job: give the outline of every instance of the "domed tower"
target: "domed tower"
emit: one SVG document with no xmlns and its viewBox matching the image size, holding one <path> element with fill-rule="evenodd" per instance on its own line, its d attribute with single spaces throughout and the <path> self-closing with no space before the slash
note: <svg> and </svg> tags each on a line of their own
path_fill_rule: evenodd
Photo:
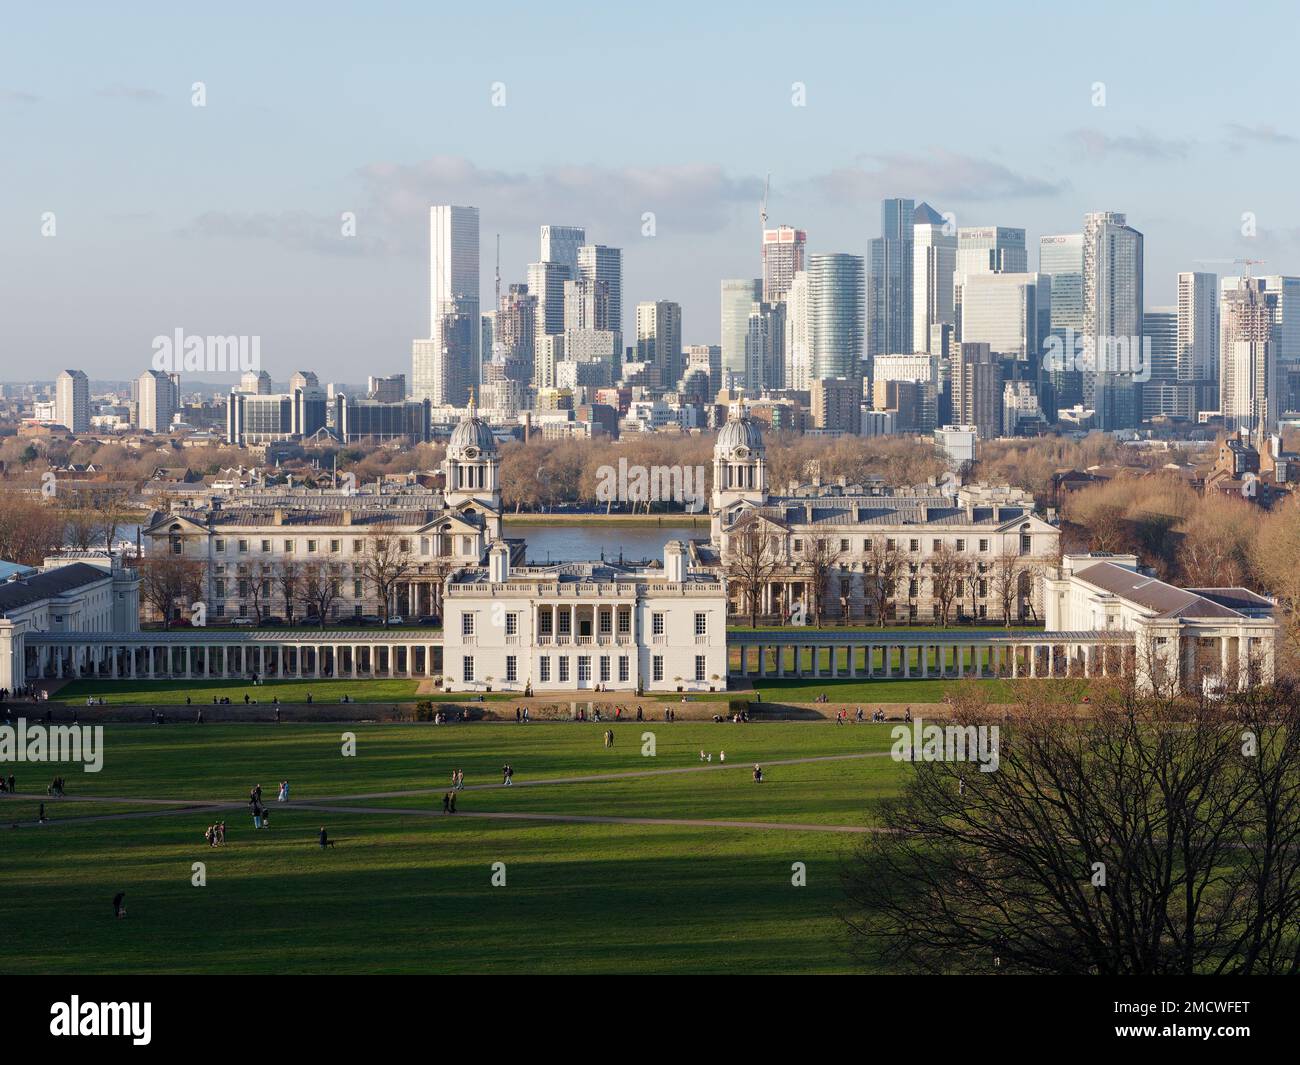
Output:
<svg viewBox="0 0 1300 1065">
<path fill-rule="evenodd" d="M 721 510 L 737 502 L 744 501 L 763 506 L 767 499 L 767 472 L 764 443 L 759 425 L 749 417 L 742 404 L 733 405 L 727 422 L 719 432 L 714 450 L 712 508 L 715 520 Z"/>
<path fill-rule="evenodd" d="M 466 416 L 454 429 L 448 445 L 444 466 L 446 484 L 444 492 L 448 507 L 456 509 L 467 503 L 474 502 L 499 515 L 501 505 L 500 492 L 500 459 L 495 437 L 487 424 L 478 417 L 474 394 L 472 390 Z"/>
</svg>

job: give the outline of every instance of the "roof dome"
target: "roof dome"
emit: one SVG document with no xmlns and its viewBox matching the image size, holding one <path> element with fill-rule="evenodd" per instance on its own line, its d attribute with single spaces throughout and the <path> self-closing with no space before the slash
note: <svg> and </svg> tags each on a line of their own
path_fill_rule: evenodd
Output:
<svg viewBox="0 0 1300 1065">
<path fill-rule="evenodd" d="M 466 417 L 456 426 L 451 435 L 448 447 L 448 455 L 452 457 L 467 457 L 471 448 L 475 454 L 496 454 L 497 446 L 495 437 L 488 425 L 478 417 L 475 398 L 472 391 Z"/>
<path fill-rule="evenodd" d="M 719 432 L 715 446 L 715 454 L 730 454 L 742 447 L 752 453 L 762 454 L 764 450 L 762 434 L 758 424 L 742 410 L 734 412 Z"/>
</svg>

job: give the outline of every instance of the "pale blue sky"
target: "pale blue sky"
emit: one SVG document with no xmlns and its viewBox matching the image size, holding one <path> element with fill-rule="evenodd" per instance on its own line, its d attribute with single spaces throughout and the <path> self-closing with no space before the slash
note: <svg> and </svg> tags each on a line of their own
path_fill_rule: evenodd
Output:
<svg viewBox="0 0 1300 1065">
<path fill-rule="evenodd" d="M 1030 236 L 1078 230 L 1085 210 L 1123 210 L 1147 238 L 1147 305 L 1171 302 L 1174 274 L 1202 258 L 1263 257 L 1266 272 L 1300 272 L 1300 230 L 1292 193 L 1300 152 L 1294 14 L 1286 5 L 1088 3 L 1063 12 L 1041 3 L 895 5 L 755 3 L 715 6 L 665 2 L 652 5 L 345 3 L 182 5 L 4 4 L 0 28 L 0 379 L 26 379 L 78 365 L 95 377 L 131 378 L 148 364 L 152 337 L 172 332 L 261 335 L 264 364 L 278 380 L 300 365 L 340 381 L 408 369 L 410 338 L 427 333 L 427 205 L 470 202 L 483 210 L 483 306 L 490 304 L 493 234 L 502 233 L 503 283 L 522 280 L 542 222 L 587 225 L 589 239 L 624 247 L 626 316 L 640 299 L 679 299 L 686 342 L 717 342 L 720 279 L 758 273 L 758 201 L 765 172 L 773 173 L 769 221 L 807 228 L 811 250 L 865 253 L 883 195 L 910 196 L 956 213 L 959 224 L 1023 225 Z M 339 236 L 341 212 L 357 213 L 358 237 Z M 208 106 L 190 106 L 192 82 L 206 83 Z M 642 212 L 656 212 L 657 236 L 640 236 Z M 1254 241 L 1240 236 L 1244 211 L 1259 219 Z M 807 85 L 807 107 L 790 105 L 794 81 Z M 506 107 L 491 106 L 492 83 L 505 83 Z M 57 236 L 40 235 L 45 211 L 55 212 Z M 1093 82 L 1105 82 L 1106 107 L 1093 107 Z"/>
</svg>

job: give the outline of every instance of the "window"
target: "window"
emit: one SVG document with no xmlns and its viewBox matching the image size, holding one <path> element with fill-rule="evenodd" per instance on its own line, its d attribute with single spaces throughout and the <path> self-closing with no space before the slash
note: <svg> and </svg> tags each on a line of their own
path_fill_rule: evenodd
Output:
<svg viewBox="0 0 1300 1065">
<path fill-rule="evenodd" d="M 618 613 L 618 634 L 623 635 L 630 634 L 631 628 L 631 613 L 630 608 L 620 607 Z"/>
<path fill-rule="evenodd" d="M 979 552 L 987 552 L 989 549 L 989 540 L 985 538 L 981 538 L 979 541 Z"/>
<path fill-rule="evenodd" d="M 539 661 L 539 675 L 541 683 L 549 683 L 551 678 L 551 660 L 549 656 L 542 656 Z"/>
<path fill-rule="evenodd" d="M 599 679 L 601 683 L 608 683 L 611 679 L 611 661 L 609 655 L 602 655 L 599 660 Z"/>
<path fill-rule="evenodd" d="M 249 541 L 245 539 L 240 539 L 238 542 L 238 551 L 241 553 L 246 553 L 249 548 Z"/>
<path fill-rule="evenodd" d="M 354 579 L 353 584 L 353 597 L 360 600 L 363 596 L 363 583 L 361 579 Z"/>
<path fill-rule="evenodd" d="M 294 552 L 294 540 L 285 539 L 284 542 L 284 553 L 289 554 Z"/>
<path fill-rule="evenodd" d="M 516 656 L 511 655 L 506 657 L 505 680 L 509 683 L 514 683 L 517 679 L 517 660 Z"/>
<path fill-rule="evenodd" d="M 868 552 L 872 550 L 872 538 L 864 538 L 863 543 L 863 551 Z"/>
<path fill-rule="evenodd" d="M 572 616 L 571 611 L 560 611 L 558 615 L 559 623 L 559 635 L 566 636 L 571 634 L 572 620 Z"/>
<path fill-rule="evenodd" d="M 462 678 L 464 683 L 470 683 L 474 681 L 474 656 L 463 656 Z"/>
<path fill-rule="evenodd" d="M 470 612 L 462 613 L 462 636 L 473 636 L 475 633 L 475 615 Z"/>
<path fill-rule="evenodd" d="M 840 551 L 845 552 L 849 551 L 850 547 L 850 543 L 848 539 L 840 539 Z"/>
<path fill-rule="evenodd" d="M 317 552 L 318 545 L 318 541 L 314 539 L 307 539 L 307 553 L 313 553 Z"/>
<path fill-rule="evenodd" d="M 511 612 L 506 614 L 505 619 L 505 632 L 508 637 L 518 635 L 518 620 L 519 616 L 517 612 Z"/>
<path fill-rule="evenodd" d="M 610 635 L 612 632 L 612 612 L 607 610 L 601 610 L 599 614 L 598 623 L 598 630 L 600 635 Z"/>
<path fill-rule="evenodd" d="M 708 616 L 706 612 L 696 612 L 694 616 L 694 633 L 697 637 L 707 635 L 707 618 Z"/>
<path fill-rule="evenodd" d="M 260 550 L 264 553 L 270 553 L 272 550 L 272 542 L 268 539 L 263 539 L 260 543 Z"/>
<path fill-rule="evenodd" d="M 630 679 L 630 668 L 628 656 L 624 655 L 619 657 L 618 664 L 618 679 L 620 683 L 627 683 Z"/>
<path fill-rule="evenodd" d="M 940 551 L 943 545 L 943 541 L 937 538 L 932 540 L 932 550 L 936 552 Z"/>
<path fill-rule="evenodd" d="M 909 539 L 909 550 L 912 552 L 918 552 L 920 549 L 920 539 Z"/>
<path fill-rule="evenodd" d="M 398 545 L 399 552 L 405 554 L 410 552 L 410 540 L 407 538 L 400 538 Z"/>
<path fill-rule="evenodd" d="M 803 550 L 803 540 L 799 538 L 795 538 L 793 542 L 793 553 L 801 553 Z"/>
<path fill-rule="evenodd" d="M 698 654 L 695 658 L 695 675 L 694 679 L 698 682 L 702 682 L 707 679 L 706 672 L 706 656 Z"/>
<path fill-rule="evenodd" d="M 214 540 L 214 551 L 220 553 L 225 553 L 225 540 L 220 538 Z"/>
<path fill-rule="evenodd" d="M 547 610 L 543 610 L 539 612 L 539 631 L 542 636 L 551 636 L 553 629 L 553 615 L 551 611 Z"/>
<path fill-rule="evenodd" d="M 665 631 L 665 622 L 663 612 L 654 612 L 652 615 L 652 636 L 662 636 Z"/>
<path fill-rule="evenodd" d="M 893 538 L 887 538 L 886 543 L 886 551 L 895 551 L 897 548 L 897 541 Z"/>
<path fill-rule="evenodd" d="M 364 542 L 360 539 L 354 539 L 352 542 L 352 549 L 354 554 L 360 554 L 364 552 Z"/>
<path fill-rule="evenodd" d="M 966 549 L 966 539 L 960 538 L 956 540 L 956 546 L 955 548 L 957 552 L 964 552 Z"/>
<path fill-rule="evenodd" d="M 329 542 L 329 551 L 332 553 L 339 553 L 341 549 L 341 541 L 338 539 L 331 539 Z"/>
<path fill-rule="evenodd" d="M 663 678 L 663 655 L 654 655 L 652 658 L 652 682 L 662 682 Z"/>
<path fill-rule="evenodd" d="M 583 684 L 590 683 L 591 679 L 591 657 L 587 655 L 578 656 L 578 683 Z"/>
<path fill-rule="evenodd" d="M 1030 554 L 1032 549 L 1032 537 L 1027 533 L 1022 533 L 1020 537 L 1020 554 L 1025 555 Z"/>
<path fill-rule="evenodd" d="M 561 656 L 558 660 L 559 664 L 558 679 L 560 683 L 568 683 L 570 675 L 569 660 L 568 656 Z"/>
</svg>

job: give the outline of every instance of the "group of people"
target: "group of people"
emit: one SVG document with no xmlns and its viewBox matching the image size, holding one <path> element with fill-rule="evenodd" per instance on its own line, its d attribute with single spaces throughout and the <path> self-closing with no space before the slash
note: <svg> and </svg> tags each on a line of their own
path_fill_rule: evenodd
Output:
<svg viewBox="0 0 1300 1065">
<path fill-rule="evenodd" d="M 226 829 L 226 825 L 224 819 L 211 825 L 209 825 L 204 835 L 204 837 L 210 847 L 216 847 L 225 843 Z"/>
<path fill-rule="evenodd" d="M 502 769 L 503 775 L 503 786 L 512 786 L 514 769 L 512 765 L 508 763 L 504 764 Z"/>
<path fill-rule="evenodd" d="M 446 814 L 450 813 L 453 814 L 456 812 L 456 792 L 454 790 L 444 793 L 443 800 L 443 813 Z"/>
<path fill-rule="evenodd" d="M 250 791 L 249 805 L 255 829 L 269 828 L 269 812 L 262 802 L 262 786 L 258 783 Z"/>
<path fill-rule="evenodd" d="M 614 729 L 607 729 L 604 733 L 604 745 L 606 749 L 614 747 Z"/>
<path fill-rule="evenodd" d="M 452 771 L 451 787 L 453 791 L 458 791 L 463 789 L 464 785 L 464 770 L 459 768 Z"/>
<path fill-rule="evenodd" d="M 700 761 L 703 762 L 711 763 L 712 760 L 712 756 L 711 752 L 706 753 L 702 748 L 700 754 Z M 720 750 L 720 762 L 725 763 L 726 759 L 725 750 Z"/>
<path fill-rule="evenodd" d="M 65 793 L 64 784 L 64 778 L 57 775 L 47 787 L 47 795 L 54 797 L 64 797 Z"/>
<path fill-rule="evenodd" d="M 529 711 L 527 707 L 517 706 L 515 710 L 515 717 L 516 723 L 528 723 L 530 720 Z"/>
<path fill-rule="evenodd" d="M 8 793 L 12 794 L 16 792 L 15 779 L 14 775 L 10 773 L 7 778 L 0 774 L 0 793 Z"/>
</svg>

